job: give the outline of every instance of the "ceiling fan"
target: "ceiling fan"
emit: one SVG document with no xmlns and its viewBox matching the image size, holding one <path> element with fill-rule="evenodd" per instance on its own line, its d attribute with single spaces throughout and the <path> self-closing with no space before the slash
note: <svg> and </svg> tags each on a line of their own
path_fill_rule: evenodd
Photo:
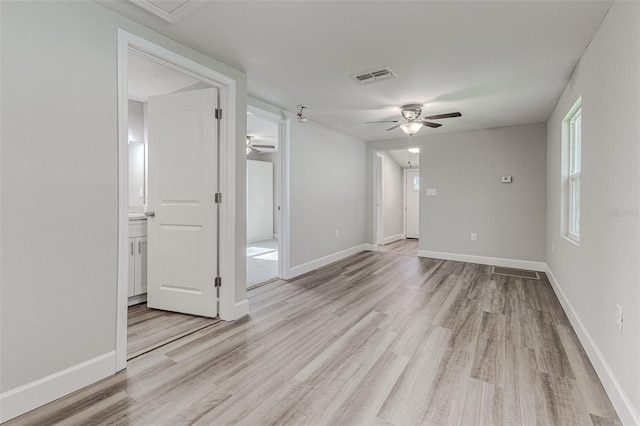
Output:
<svg viewBox="0 0 640 426">
<path fill-rule="evenodd" d="M 459 112 L 455 112 L 428 116 L 421 119 L 419 118 L 422 112 L 422 105 L 418 104 L 408 104 L 401 107 L 401 113 L 404 120 L 395 120 L 383 121 L 367 122 L 364 124 L 379 123 L 401 123 L 385 130 L 389 131 L 399 127 L 407 134 L 411 136 L 419 131 L 423 127 L 439 128 L 442 124 L 433 122 L 426 120 L 434 120 L 446 118 L 460 117 L 463 115 Z"/>
<path fill-rule="evenodd" d="M 258 144 L 254 142 L 255 136 L 250 136 L 248 134 L 246 138 L 247 154 L 252 150 L 256 151 L 256 152 L 260 153 L 262 149 L 275 149 L 275 145 L 269 144 Z"/>
</svg>

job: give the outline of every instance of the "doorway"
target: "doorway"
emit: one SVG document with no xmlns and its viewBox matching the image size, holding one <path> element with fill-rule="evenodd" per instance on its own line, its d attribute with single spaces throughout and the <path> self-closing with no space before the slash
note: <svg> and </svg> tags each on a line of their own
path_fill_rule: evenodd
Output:
<svg viewBox="0 0 640 426">
<path fill-rule="evenodd" d="M 234 183 L 235 179 L 235 81 L 201 65 L 124 31 L 118 30 L 119 213 L 118 288 L 116 342 L 117 371 L 126 368 L 127 359 L 212 324 L 217 318 L 234 319 L 235 284 L 233 264 L 235 241 Z M 228 286 L 216 287 L 212 281 L 215 276 L 228 278 Z M 218 202 L 218 193 L 228 193 L 226 205 Z M 130 311 L 129 303 L 138 306 Z M 219 115 L 218 109 L 228 113 Z"/>
<path fill-rule="evenodd" d="M 215 287 L 210 285 L 210 277 L 217 274 L 217 207 L 213 199 L 202 195 L 217 193 L 217 120 L 208 113 L 218 107 L 218 90 L 210 84 L 168 67 L 150 57 L 130 49 L 128 53 L 129 159 L 129 264 L 127 338 L 127 360 L 131 359 L 216 322 L 217 308 Z"/>
<path fill-rule="evenodd" d="M 374 222 L 374 250 L 399 254 L 405 254 L 417 256 L 419 232 L 419 152 L 418 148 L 378 150 L 374 151 L 373 168 L 374 200 L 373 212 Z"/>
<path fill-rule="evenodd" d="M 247 167 L 247 243 L 246 247 L 247 265 L 247 288 L 251 289 L 280 278 L 285 278 L 284 273 L 283 260 L 286 259 L 287 235 L 285 219 L 286 171 L 286 153 L 288 129 L 288 120 L 256 107 L 250 106 L 247 113 L 247 137 L 246 141 Z"/>
</svg>

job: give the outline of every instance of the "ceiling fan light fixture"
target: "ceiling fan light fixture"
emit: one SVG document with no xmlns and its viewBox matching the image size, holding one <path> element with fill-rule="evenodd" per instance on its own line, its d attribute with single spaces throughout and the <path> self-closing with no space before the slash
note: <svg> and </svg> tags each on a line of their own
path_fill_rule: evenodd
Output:
<svg viewBox="0 0 640 426">
<path fill-rule="evenodd" d="M 400 125 L 400 128 L 407 134 L 411 136 L 412 135 L 416 133 L 423 127 L 422 123 L 418 122 L 408 122 Z"/>
</svg>

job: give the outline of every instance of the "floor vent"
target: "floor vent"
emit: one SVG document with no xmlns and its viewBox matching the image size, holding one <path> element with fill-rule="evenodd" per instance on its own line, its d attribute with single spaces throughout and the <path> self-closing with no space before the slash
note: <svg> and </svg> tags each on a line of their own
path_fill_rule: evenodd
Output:
<svg viewBox="0 0 640 426">
<path fill-rule="evenodd" d="M 381 68 L 361 73 L 351 76 L 357 83 L 362 85 L 376 82 L 393 78 L 397 78 L 395 72 L 388 67 L 383 67 L 385 68 Z"/>
<path fill-rule="evenodd" d="M 501 267 L 497 267 L 493 266 L 492 274 L 508 276 L 536 280 L 540 279 L 538 272 L 518 269 L 509 268 Z"/>
</svg>

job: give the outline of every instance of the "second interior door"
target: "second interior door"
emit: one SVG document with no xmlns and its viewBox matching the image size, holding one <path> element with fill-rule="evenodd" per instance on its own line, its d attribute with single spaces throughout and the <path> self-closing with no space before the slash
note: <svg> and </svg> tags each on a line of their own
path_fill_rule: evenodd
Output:
<svg viewBox="0 0 640 426">
<path fill-rule="evenodd" d="M 214 281 L 217 273 L 217 208 L 214 197 L 217 190 L 217 121 L 214 114 L 218 104 L 217 88 L 207 89 L 150 97 L 148 103 L 149 167 L 149 210 L 154 212 L 156 216 L 148 218 L 148 307 L 210 317 L 217 316 L 217 301 Z"/>
<path fill-rule="evenodd" d="M 406 197 L 406 238 L 419 238 L 419 205 L 420 183 L 419 170 L 407 170 L 406 173 L 405 189 Z"/>
</svg>

